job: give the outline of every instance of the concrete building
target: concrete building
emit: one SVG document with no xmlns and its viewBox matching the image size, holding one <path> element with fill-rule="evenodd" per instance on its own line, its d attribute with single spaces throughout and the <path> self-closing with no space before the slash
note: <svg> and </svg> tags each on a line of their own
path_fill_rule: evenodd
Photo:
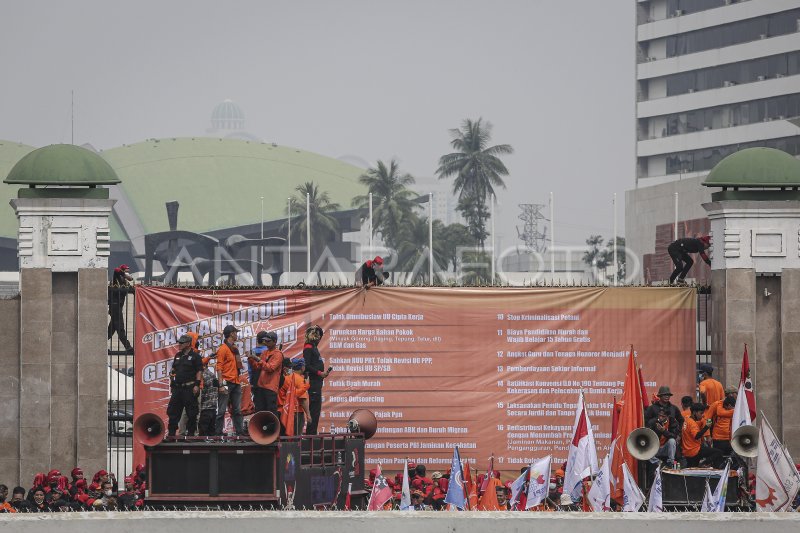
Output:
<svg viewBox="0 0 800 533">
<path fill-rule="evenodd" d="M 637 25 L 636 40 L 636 188 L 628 192 L 626 198 L 626 244 L 642 261 L 642 281 L 657 281 L 665 278 L 665 269 L 671 270 L 668 258 L 664 259 L 666 245 L 677 237 L 707 232 L 709 228 L 701 203 L 710 201 L 711 191 L 703 189 L 701 183 L 710 170 L 726 156 L 747 147 L 767 147 L 779 149 L 796 157 L 800 156 L 800 15 L 800 0 L 637 0 L 635 4 Z M 709 279 L 708 269 L 696 268 L 689 277 Z M 676 211 L 679 224 L 675 234 Z"/>
</svg>

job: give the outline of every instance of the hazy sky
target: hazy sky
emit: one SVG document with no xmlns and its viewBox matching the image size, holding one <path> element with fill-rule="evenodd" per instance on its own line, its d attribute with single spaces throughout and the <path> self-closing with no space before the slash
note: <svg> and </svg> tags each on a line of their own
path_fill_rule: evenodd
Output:
<svg viewBox="0 0 800 533">
<path fill-rule="evenodd" d="M 624 191 L 634 184 L 634 8 L 632 0 L 461 0 L 173 1 L 1 0 L 0 5 L 0 138 L 37 146 L 70 141 L 70 90 L 76 93 L 76 143 L 89 142 L 98 148 L 109 148 L 154 137 L 201 136 L 210 126 L 210 110 L 225 98 L 234 100 L 245 110 L 247 130 L 264 139 L 335 157 L 352 153 L 370 162 L 397 157 L 403 169 L 417 176 L 433 177 L 439 156 L 450 151 L 448 131 L 465 119 L 482 117 L 494 124 L 494 142 L 511 144 L 517 152 L 507 158 L 507 189 L 499 194 L 498 232 L 504 235 L 503 244 L 516 243 L 517 203 L 547 203 L 549 191 L 555 192 L 557 244 L 580 244 L 591 233 L 612 234 L 612 193 L 618 192 L 620 233 L 624 230 Z"/>
</svg>

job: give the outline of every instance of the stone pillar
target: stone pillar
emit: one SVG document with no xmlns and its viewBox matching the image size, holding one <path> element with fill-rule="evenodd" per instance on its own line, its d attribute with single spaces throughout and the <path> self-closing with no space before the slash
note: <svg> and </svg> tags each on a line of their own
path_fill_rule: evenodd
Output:
<svg viewBox="0 0 800 533">
<path fill-rule="evenodd" d="M 108 218 L 114 201 L 94 198 L 19 198 L 12 201 L 20 223 L 19 244 L 20 266 L 19 351 L 16 355 L 19 367 L 18 408 L 18 472 L 1 480 L 7 483 L 19 482 L 28 487 L 34 474 L 55 468 L 65 472 L 78 465 L 90 473 L 107 467 L 107 323 Z"/>
<path fill-rule="evenodd" d="M 754 296 L 756 279 L 752 269 L 712 270 L 712 364 L 715 369 L 715 377 L 721 381 L 724 386 L 738 386 L 739 377 L 745 342 L 752 350 L 756 345 L 756 308 Z"/>
<path fill-rule="evenodd" d="M 3 317 L 3 326 L 0 330 L 0 344 L 3 348 L 0 352 L 0 366 L 3 370 L 0 374 L 0 478 L 4 484 L 9 484 L 20 477 L 20 364 L 19 350 L 20 316 L 20 301 L 18 297 L 11 299 L 0 299 L 0 317 Z"/>
<path fill-rule="evenodd" d="M 795 379 L 800 373 L 800 269 L 792 268 L 783 270 L 780 280 L 781 284 L 781 307 L 780 311 L 781 329 L 780 343 L 782 352 L 781 411 L 782 429 L 774 428 L 780 437 L 782 432 L 784 442 L 795 458 L 800 452 L 800 390 Z"/>
</svg>

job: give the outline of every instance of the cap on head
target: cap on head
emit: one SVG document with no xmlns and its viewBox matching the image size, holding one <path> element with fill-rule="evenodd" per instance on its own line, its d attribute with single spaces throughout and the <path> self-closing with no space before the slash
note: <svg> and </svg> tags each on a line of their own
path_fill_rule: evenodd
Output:
<svg viewBox="0 0 800 533">
<path fill-rule="evenodd" d="M 713 367 L 711 365 L 707 364 L 701 364 L 699 367 L 700 372 L 706 373 L 707 374 L 712 375 L 713 371 Z"/>
<path fill-rule="evenodd" d="M 727 387 L 725 390 L 725 394 L 728 395 L 734 394 L 738 392 L 738 389 L 735 387 Z"/>
<path fill-rule="evenodd" d="M 183 334 L 178 340 L 178 344 L 191 343 L 193 338 L 186 334 Z"/>
<path fill-rule="evenodd" d="M 708 235 L 704 235 L 706 236 L 702 236 L 698 239 L 707 245 L 711 245 L 710 244 L 711 237 Z"/>
<path fill-rule="evenodd" d="M 277 333 L 273 331 L 260 331 L 257 335 L 257 342 L 264 342 L 269 339 L 277 342 Z"/>
<path fill-rule="evenodd" d="M 373 260 L 374 263 L 378 265 L 383 265 L 384 261 L 382 257 L 380 256 L 376 256 Z"/>
<path fill-rule="evenodd" d="M 661 397 L 662 396 L 666 396 L 670 397 L 673 395 L 670 390 L 671 389 L 667 386 L 661 386 L 658 391 L 657 396 Z"/>
<path fill-rule="evenodd" d="M 123 264 L 118 267 L 118 268 L 123 271 L 131 270 L 130 269 L 130 268 L 127 264 Z"/>
<path fill-rule="evenodd" d="M 232 334 L 232 333 L 240 331 L 239 330 L 239 329 L 232 325 L 227 325 L 223 330 L 223 336 L 226 338 Z"/>
</svg>

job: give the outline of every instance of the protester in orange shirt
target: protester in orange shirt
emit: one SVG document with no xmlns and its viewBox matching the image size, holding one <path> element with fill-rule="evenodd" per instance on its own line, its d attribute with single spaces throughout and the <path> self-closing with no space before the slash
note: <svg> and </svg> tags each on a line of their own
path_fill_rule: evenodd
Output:
<svg viewBox="0 0 800 533">
<path fill-rule="evenodd" d="M 721 383 L 717 380 L 712 378 L 713 369 L 711 365 L 703 364 L 700 367 L 700 376 L 701 380 L 699 384 L 699 390 L 701 402 L 708 406 L 710 406 L 717 401 L 723 399 L 725 395 L 724 389 Z"/>
<path fill-rule="evenodd" d="M 231 414 L 236 435 L 244 434 L 243 418 L 241 412 L 242 389 L 239 375 L 242 365 L 238 349 L 235 344 L 238 338 L 237 334 L 239 330 L 234 325 L 227 325 L 223 331 L 224 343 L 217 349 L 217 358 L 216 369 L 219 383 L 217 416 L 215 429 L 217 435 L 223 435 L 224 429 L 224 418 L 230 402 L 231 405 Z"/>
<path fill-rule="evenodd" d="M 691 417 L 691 406 L 693 402 L 692 398 L 689 396 L 683 396 L 681 399 L 681 408 L 680 412 L 684 419 Z"/>
<path fill-rule="evenodd" d="M 488 482 L 485 490 L 478 503 L 478 511 L 487 511 L 508 510 L 507 501 L 506 488 L 499 479 L 492 477 Z"/>
<path fill-rule="evenodd" d="M 16 513 L 17 511 L 11 504 L 6 501 L 8 494 L 8 487 L 5 485 L 0 485 L 0 513 Z"/>
<path fill-rule="evenodd" d="M 691 416 L 685 419 L 682 431 L 682 453 L 687 460 L 690 467 L 697 467 L 701 459 L 705 459 L 715 468 L 721 468 L 723 464 L 723 458 L 722 453 L 718 450 L 703 444 L 702 442 L 704 434 L 711 428 L 712 420 L 703 418 L 705 406 L 699 403 L 694 403 L 691 408 Z"/>
<path fill-rule="evenodd" d="M 732 419 L 737 396 L 737 390 L 732 388 L 726 391 L 726 397 L 722 400 L 716 402 L 709 407 L 710 417 L 713 421 L 712 437 L 713 441 L 713 447 L 719 450 L 728 457 L 733 453 L 730 442 L 732 435 Z"/>
<path fill-rule="evenodd" d="M 278 401 L 282 415 L 284 414 L 284 409 L 289 409 L 287 402 L 294 403 L 293 413 L 286 413 L 286 416 L 282 416 L 282 420 L 287 420 L 283 428 L 287 435 L 301 435 L 304 423 L 310 419 L 308 395 L 308 391 L 310 387 L 308 380 L 304 378 L 303 374 L 304 366 L 301 358 L 299 362 L 293 364 L 289 359 L 284 359 L 284 382 L 279 392 Z M 290 423 L 288 419 L 289 415 L 294 417 L 293 423 Z"/>
<path fill-rule="evenodd" d="M 257 375 L 257 380 L 254 392 L 254 403 L 256 411 L 270 411 L 280 418 L 278 407 L 278 402 L 280 374 L 284 357 L 282 352 L 276 347 L 277 339 L 277 334 L 273 332 L 262 331 L 257 334 L 258 345 L 264 347 L 257 358 L 251 355 L 248 359 L 251 367 Z"/>
</svg>

